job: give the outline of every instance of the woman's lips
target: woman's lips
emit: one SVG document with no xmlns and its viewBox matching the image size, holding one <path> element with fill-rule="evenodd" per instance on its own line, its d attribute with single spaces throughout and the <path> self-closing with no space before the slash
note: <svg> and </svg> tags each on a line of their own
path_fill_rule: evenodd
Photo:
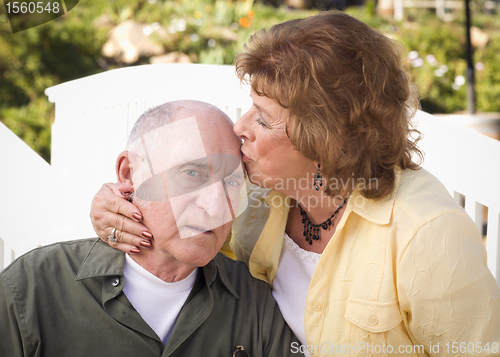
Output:
<svg viewBox="0 0 500 357">
<path fill-rule="evenodd" d="M 244 154 L 242 150 L 241 152 L 242 156 L 242 160 L 245 162 L 253 161 L 249 158 L 249 157 Z"/>
</svg>

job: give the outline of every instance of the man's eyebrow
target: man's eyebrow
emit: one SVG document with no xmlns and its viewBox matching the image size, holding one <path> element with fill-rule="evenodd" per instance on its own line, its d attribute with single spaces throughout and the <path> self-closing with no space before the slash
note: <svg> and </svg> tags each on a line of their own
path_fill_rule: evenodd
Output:
<svg viewBox="0 0 500 357">
<path fill-rule="evenodd" d="M 232 173 L 228 176 L 232 176 L 235 177 L 239 179 L 243 179 L 244 178 L 244 174 L 243 173 L 239 171 L 236 171 Z"/>
<path fill-rule="evenodd" d="M 208 169 L 209 168 L 209 164 L 207 158 L 205 157 L 206 158 L 202 158 L 189 161 L 183 163 L 176 166 L 174 167 L 177 169 L 179 169 L 189 165 L 193 165 L 194 166 Z"/>
</svg>

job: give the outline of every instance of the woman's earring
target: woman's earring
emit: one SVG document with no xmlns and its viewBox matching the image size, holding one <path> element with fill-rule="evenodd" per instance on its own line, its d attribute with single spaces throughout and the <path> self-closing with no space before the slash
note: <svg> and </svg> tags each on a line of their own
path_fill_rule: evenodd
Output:
<svg viewBox="0 0 500 357">
<path fill-rule="evenodd" d="M 318 164 L 318 169 L 314 176 L 313 185 L 315 187 L 316 191 L 319 191 L 320 187 L 323 185 L 322 180 L 322 176 L 320 170 L 320 164 Z"/>
</svg>

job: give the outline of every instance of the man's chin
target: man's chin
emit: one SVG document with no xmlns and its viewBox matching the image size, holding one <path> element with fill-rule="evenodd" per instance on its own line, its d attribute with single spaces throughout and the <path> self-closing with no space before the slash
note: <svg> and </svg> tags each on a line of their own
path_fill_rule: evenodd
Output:
<svg viewBox="0 0 500 357">
<path fill-rule="evenodd" d="M 202 238 L 219 239 L 221 232 L 221 226 L 215 228 L 207 227 L 201 227 L 193 225 L 182 225 L 179 230 L 179 235 L 181 239 L 199 238 L 198 239 Z M 228 222 L 228 224 L 232 225 L 232 222 Z"/>
</svg>

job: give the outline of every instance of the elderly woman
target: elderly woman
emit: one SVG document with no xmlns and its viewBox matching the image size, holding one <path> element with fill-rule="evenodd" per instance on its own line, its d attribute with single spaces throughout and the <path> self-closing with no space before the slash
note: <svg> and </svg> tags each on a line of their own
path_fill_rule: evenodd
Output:
<svg viewBox="0 0 500 357">
<path fill-rule="evenodd" d="M 230 243 L 235 256 L 247 263 L 253 275 L 269 283 L 286 320 L 311 355 L 322 356 L 332 352 L 355 356 L 395 354 L 412 356 L 441 355 L 495 355 L 500 353 L 500 292 L 486 264 L 486 254 L 477 228 L 437 179 L 411 160 L 421 155 L 412 136 L 410 121 L 418 106 L 416 92 L 409 78 L 402 46 L 357 20 L 341 12 L 324 12 L 310 18 L 288 21 L 255 33 L 235 61 L 237 76 L 251 84 L 253 106 L 233 127 L 243 143 L 241 149 L 250 182 L 248 208 L 234 221 Z M 150 233 L 140 222 L 140 211 L 125 200 L 116 197 L 105 186 L 95 198 L 92 216 L 97 233 L 105 240 L 114 227 L 120 243 L 109 243 L 121 249 L 139 251 L 134 246 L 148 248 Z"/>
</svg>

